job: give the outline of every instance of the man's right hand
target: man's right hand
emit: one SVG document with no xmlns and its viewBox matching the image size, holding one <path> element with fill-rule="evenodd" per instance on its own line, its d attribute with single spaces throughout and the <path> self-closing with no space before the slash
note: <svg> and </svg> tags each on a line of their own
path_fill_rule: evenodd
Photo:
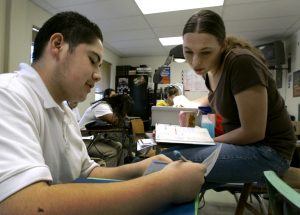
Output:
<svg viewBox="0 0 300 215">
<path fill-rule="evenodd" d="M 174 203 L 181 203 L 193 200 L 200 191 L 202 186 L 204 182 L 204 175 L 206 171 L 206 166 L 202 164 L 190 162 L 176 161 L 169 164 L 163 169 L 162 168 L 161 173 L 167 174 L 170 187 L 169 189 L 173 193 L 172 198 Z"/>
</svg>

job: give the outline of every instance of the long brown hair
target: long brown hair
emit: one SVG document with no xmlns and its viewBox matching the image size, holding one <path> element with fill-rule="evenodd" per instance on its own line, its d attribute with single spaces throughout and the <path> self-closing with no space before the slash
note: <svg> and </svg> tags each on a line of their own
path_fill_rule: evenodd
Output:
<svg viewBox="0 0 300 215">
<path fill-rule="evenodd" d="M 250 51 L 259 59 L 265 64 L 267 64 L 266 60 L 264 56 L 261 51 L 254 46 L 246 40 L 242 38 L 233 37 L 231 36 L 232 37 L 227 37 L 226 40 L 225 52 L 226 54 L 229 52 L 234 48 L 241 47 L 239 48 L 247 49 Z"/>
<path fill-rule="evenodd" d="M 226 32 L 224 23 L 221 17 L 216 13 L 210 10 L 201 10 L 191 16 L 186 23 L 183 30 L 183 37 L 187 33 L 207 33 L 215 36 L 218 41 L 221 45 L 225 44 L 224 56 L 234 48 L 239 47 L 250 50 L 254 55 L 264 63 L 267 63 L 261 51 L 244 39 L 235 37 L 226 37 Z"/>
</svg>

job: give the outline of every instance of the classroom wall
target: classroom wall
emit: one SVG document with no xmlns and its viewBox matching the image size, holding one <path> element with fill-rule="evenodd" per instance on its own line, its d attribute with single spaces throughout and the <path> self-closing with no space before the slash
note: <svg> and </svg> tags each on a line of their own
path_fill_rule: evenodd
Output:
<svg viewBox="0 0 300 215">
<path fill-rule="evenodd" d="M 300 103 L 300 97 L 293 97 L 293 72 L 300 70 L 300 30 L 299 30 L 291 36 L 285 40 L 286 56 L 291 56 L 291 73 L 287 73 L 289 72 L 287 70 L 283 70 L 283 86 L 279 91 L 285 100 L 286 102 L 287 108 L 290 114 L 296 116 L 296 120 L 300 120 L 298 117 L 299 113 L 298 112 L 298 106 Z M 288 65 L 282 65 L 285 69 Z"/>
<path fill-rule="evenodd" d="M 45 11 L 28 0 L 0 0 L 0 73 L 7 72 L 11 72 L 17 70 L 20 62 L 30 63 L 30 54 L 32 31 L 32 26 L 41 27 L 44 22 L 53 15 Z M 118 65 L 119 57 L 109 50 L 105 48 L 104 60 L 112 64 L 111 79 L 111 86 L 114 86 L 114 81 L 116 65 Z M 91 101 L 94 101 L 94 91 L 88 95 L 86 100 L 80 104 L 80 113 L 82 114 L 85 109 L 89 106 Z"/>
<path fill-rule="evenodd" d="M 33 25 L 40 26 L 52 15 L 37 6 L 28 0 L 0 0 L 0 73 L 13 71 L 17 69 L 20 62 L 30 63 L 31 29 Z M 300 97 L 293 97 L 293 71 L 300 70 L 300 49 L 299 45 L 300 37 L 300 30 L 299 30 L 288 38 L 285 39 L 286 50 L 286 54 L 292 56 L 292 61 L 291 65 L 292 71 L 289 75 L 286 70 L 283 69 L 282 86 L 279 91 L 285 100 L 289 112 L 298 118 L 298 106 L 300 103 Z M 152 72 L 159 67 L 165 62 L 166 56 L 147 57 L 121 58 L 116 55 L 110 50 L 105 48 L 104 59 L 111 64 L 111 74 L 110 87 L 114 87 L 115 83 L 116 65 L 130 65 L 132 66 L 147 65 L 152 68 Z M 185 63 L 180 64 L 175 62 L 170 63 L 171 71 L 171 83 L 177 83 L 182 81 L 181 72 L 183 70 L 190 69 L 188 65 Z M 82 113 L 89 105 L 89 103 L 95 98 L 92 91 L 87 100 L 80 105 L 80 112 Z M 186 96 L 191 99 L 194 99 L 203 95 L 206 95 L 201 92 L 185 92 Z M 274 71 L 274 79 L 276 75 Z M 287 65 L 283 65 L 285 68 Z"/>
<path fill-rule="evenodd" d="M 1 1 L 0 5 L 1 7 L 1 22 L 0 26 L 1 32 L 0 41 L 1 45 L 0 56 L 0 66 L 1 72 L 11 72 L 17 70 L 20 62 L 30 63 L 30 53 L 32 30 L 33 25 L 39 26 L 47 19 L 51 16 L 49 14 L 32 3 L 28 0 L 8 0 L 6 1 Z"/>
</svg>

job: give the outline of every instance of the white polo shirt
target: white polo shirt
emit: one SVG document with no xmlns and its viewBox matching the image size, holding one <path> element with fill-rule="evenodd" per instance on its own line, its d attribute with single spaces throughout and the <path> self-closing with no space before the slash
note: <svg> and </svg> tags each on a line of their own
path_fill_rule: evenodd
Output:
<svg viewBox="0 0 300 215">
<path fill-rule="evenodd" d="M 90 123 L 91 122 L 96 121 L 96 119 L 102 116 L 113 113 L 112 109 L 110 105 L 104 101 L 102 101 L 100 102 L 90 106 L 91 107 L 87 108 L 82 117 L 80 121 L 79 120 L 79 125 L 81 129 L 84 129 L 86 124 Z"/>
<path fill-rule="evenodd" d="M 89 158 L 85 145 L 82 140 L 80 130 L 75 118 L 70 109 L 65 107 L 63 104 L 59 105 L 54 101 L 37 72 L 33 68 L 26 64 L 20 64 L 20 70 L 16 73 L 8 73 L 0 75 L 0 139 L 0 202 L 14 193 L 31 184 L 38 181 L 47 181 L 52 184 L 72 182 L 76 177 L 86 177 L 97 164 Z"/>
</svg>

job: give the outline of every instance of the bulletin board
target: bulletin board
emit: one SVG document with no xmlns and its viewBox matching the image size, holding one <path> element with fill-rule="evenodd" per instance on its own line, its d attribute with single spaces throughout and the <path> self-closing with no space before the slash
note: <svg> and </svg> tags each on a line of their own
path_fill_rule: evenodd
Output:
<svg viewBox="0 0 300 215">
<path fill-rule="evenodd" d="M 199 91 L 208 92 L 208 90 L 205 84 L 205 82 L 202 76 L 197 75 L 193 70 L 182 70 L 182 80 L 184 91 Z"/>
</svg>

